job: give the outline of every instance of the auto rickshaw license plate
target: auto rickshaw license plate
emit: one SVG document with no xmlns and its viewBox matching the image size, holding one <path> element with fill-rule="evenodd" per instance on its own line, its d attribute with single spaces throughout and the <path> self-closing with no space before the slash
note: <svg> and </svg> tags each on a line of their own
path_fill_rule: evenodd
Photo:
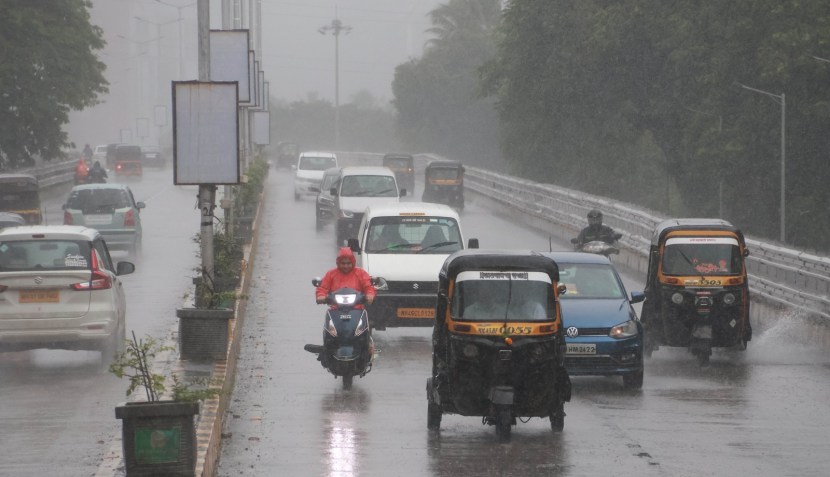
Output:
<svg viewBox="0 0 830 477">
<path fill-rule="evenodd" d="M 431 308 L 397 308 L 397 317 L 402 319 L 409 318 L 427 318 L 431 319 L 435 318 L 435 310 Z"/>
<path fill-rule="evenodd" d="M 33 291 L 21 291 L 19 297 L 19 303 L 23 304 L 32 303 L 60 303 L 60 294 L 59 290 L 35 290 Z"/>
<path fill-rule="evenodd" d="M 567 344 L 567 354 L 572 355 L 596 355 L 596 344 Z"/>
</svg>

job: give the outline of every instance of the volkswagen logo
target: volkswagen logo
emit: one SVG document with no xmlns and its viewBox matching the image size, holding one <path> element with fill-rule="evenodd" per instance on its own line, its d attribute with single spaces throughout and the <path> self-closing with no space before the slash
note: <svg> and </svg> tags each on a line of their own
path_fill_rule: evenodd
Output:
<svg viewBox="0 0 830 477">
<path fill-rule="evenodd" d="M 419 289 L 419 285 L 416 281 L 416 283 L 413 283 L 412 287 L 414 290 L 418 290 Z"/>
<path fill-rule="evenodd" d="M 34 278 L 34 282 L 39 285 L 43 283 L 43 278 L 39 276 L 38 276 Z"/>
<path fill-rule="evenodd" d="M 579 335 L 579 331 L 577 327 L 575 327 L 571 326 L 566 329 L 566 333 L 567 337 L 573 338 L 578 336 Z"/>
</svg>

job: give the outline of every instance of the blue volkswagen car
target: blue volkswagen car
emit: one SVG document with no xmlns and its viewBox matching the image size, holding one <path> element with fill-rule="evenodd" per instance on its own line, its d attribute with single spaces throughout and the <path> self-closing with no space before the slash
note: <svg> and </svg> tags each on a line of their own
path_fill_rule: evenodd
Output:
<svg viewBox="0 0 830 477">
<path fill-rule="evenodd" d="M 559 265 L 560 283 L 567 289 L 560 296 L 563 324 L 565 328 L 567 349 L 565 367 L 571 376 L 587 375 L 622 376 L 624 387 L 634 389 L 641 389 L 643 381 L 643 328 L 631 304 L 643 301 L 644 293 L 632 292 L 629 299 L 622 281 L 609 259 L 601 255 L 576 252 L 547 252 L 543 254 L 554 260 Z"/>
</svg>

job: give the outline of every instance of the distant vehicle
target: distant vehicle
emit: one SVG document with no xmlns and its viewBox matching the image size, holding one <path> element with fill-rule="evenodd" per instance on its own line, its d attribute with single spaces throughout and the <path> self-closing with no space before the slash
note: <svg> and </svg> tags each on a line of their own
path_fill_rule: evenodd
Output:
<svg viewBox="0 0 830 477">
<path fill-rule="evenodd" d="M 101 164 L 106 166 L 106 168 L 113 168 L 116 160 L 116 149 L 120 146 L 127 145 L 120 143 L 111 143 L 106 145 L 105 162 L 102 160 Z M 93 158 L 93 161 L 98 159 Z"/>
<path fill-rule="evenodd" d="M 9 212 L 17 214 L 24 218 L 27 224 L 35 225 L 41 223 L 43 214 L 41 209 L 39 181 L 35 176 L 27 174 L 13 174 L 0 174 L 0 212 Z"/>
<path fill-rule="evenodd" d="M 141 178 L 143 174 L 143 160 L 144 154 L 142 151 L 140 155 L 135 154 L 135 149 L 130 149 L 129 152 L 123 150 L 124 154 L 120 154 L 122 148 L 118 148 L 116 151 L 116 161 L 114 165 L 114 171 L 116 179 L 125 180 L 131 178 Z"/>
<path fill-rule="evenodd" d="M 554 260 L 559 266 L 559 284 L 565 286 L 565 291 L 559 294 L 567 347 L 565 366 L 570 376 L 590 375 L 613 376 L 622 376 L 623 384 L 626 388 L 639 389 L 643 383 L 643 328 L 631 304 L 643 301 L 645 295 L 641 292 L 632 292 L 630 300 L 621 279 L 609 260 L 605 257 L 591 253 L 569 252 L 545 252 L 541 254 Z"/>
<path fill-rule="evenodd" d="M 349 246 L 355 251 L 359 265 L 373 277 L 384 278 L 385 289 L 379 288 L 374 304 L 368 306 L 374 329 L 382 330 L 387 327 L 416 326 L 432 326 L 434 322 L 438 285 L 438 274 L 444 261 L 451 254 L 466 247 L 458 214 L 447 205 L 416 202 L 402 202 L 387 204 L 374 204 L 367 207 L 357 234 L 358 239 L 349 239 Z M 467 248 L 478 248 L 478 239 L 470 239 Z"/>
<path fill-rule="evenodd" d="M 4 228 L 19 226 L 26 224 L 24 218 L 18 214 L 5 212 L 0 212 L 0 231 Z"/>
<path fill-rule="evenodd" d="M 81 225 L 97 229 L 103 236 L 111 250 L 126 250 L 133 258 L 140 253 L 142 242 L 142 228 L 140 214 L 140 209 L 146 207 L 144 203 L 135 201 L 132 192 L 128 186 L 120 184 L 87 184 L 73 187 L 64 208 L 64 225 Z"/>
<path fill-rule="evenodd" d="M 277 146 L 277 167 L 290 167 L 296 164 L 299 158 L 300 150 L 299 144 L 292 142 L 280 142 Z"/>
<path fill-rule="evenodd" d="M 450 206 L 460 211 L 464 209 L 464 184 L 463 184 L 465 168 L 459 161 L 432 161 L 425 167 L 425 178 L 424 191 L 421 198 L 425 202 L 442 203 Z"/>
<path fill-rule="evenodd" d="M 20 351 L 34 349 L 96 350 L 101 352 L 102 365 L 108 365 L 116 353 L 124 348 L 126 301 L 119 277 L 133 272 L 135 268 L 131 262 L 113 263 L 103 237 L 94 229 L 72 226 L 32 226 L 11 228 L 0 231 L 0 351 Z"/>
<path fill-rule="evenodd" d="M 325 152 L 302 152 L 293 168 L 294 168 L 294 196 L 295 200 L 299 200 L 302 195 L 306 195 L 317 194 L 310 188 L 315 187 L 319 188 L 325 170 L 338 165 L 336 154 Z"/>
<path fill-rule="evenodd" d="M 328 169 L 324 172 L 323 178 L 320 186 L 311 186 L 311 190 L 317 192 L 315 215 L 316 230 L 321 230 L 326 223 L 332 222 L 335 218 L 335 203 L 334 196 L 331 195 L 331 188 L 340 180 L 340 168 L 335 167 Z"/>
<path fill-rule="evenodd" d="M 409 154 L 390 153 L 383 156 L 382 165 L 391 169 L 396 175 L 396 179 L 400 188 L 404 188 L 414 195 L 415 181 L 415 176 L 414 157 Z"/>
<path fill-rule="evenodd" d="M 161 151 L 159 147 L 155 146 L 142 146 L 142 164 L 147 167 L 165 168 L 167 161 L 166 156 Z"/>
<path fill-rule="evenodd" d="M 335 211 L 336 219 L 335 236 L 337 245 L 341 245 L 348 239 L 357 237 L 358 228 L 363 217 L 364 211 L 368 206 L 375 204 L 399 203 L 399 198 L 407 192 L 398 188 L 394 172 L 385 167 L 369 166 L 354 166 L 341 168 L 341 178 L 331 190 L 331 195 L 335 197 Z"/>
<path fill-rule="evenodd" d="M 107 153 L 108 145 L 104 144 L 100 145 L 96 145 L 93 151 L 93 156 L 91 162 L 97 161 L 103 164 L 106 162 Z"/>
</svg>

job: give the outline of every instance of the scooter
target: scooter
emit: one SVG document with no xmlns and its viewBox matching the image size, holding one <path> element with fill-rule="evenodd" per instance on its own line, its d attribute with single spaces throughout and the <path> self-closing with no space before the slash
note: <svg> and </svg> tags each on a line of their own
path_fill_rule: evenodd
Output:
<svg viewBox="0 0 830 477">
<path fill-rule="evenodd" d="M 323 367 L 336 377 L 342 377 L 342 386 L 345 391 L 351 389 L 354 376 L 362 377 L 371 371 L 374 352 L 374 348 L 367 311 L 356 306 L 365 303 L 365 295 L 355 289 L 343 288 L 331 292 L 327 298 L 327 304 L 331 306 L 326 312 L 324 322 L 323 345 L 306 344 L 304 350 L 316 354 Z M 311 281 L 315 287 L 319 286 L 321 279 L 316 278 Z"/>
<path fill-rule="evenodd" d="M 572 238 L 570 243 L 574 244 L 574 250 L 582 252 L 591 253 L 603 255 L 609 258 L 613 254 L 619 254 L 620 252 L 619 248 L 615 246 L 615 244 L 608 243 L 604 241 L 598 240 L 587 242 L 580 246 L 579 242 L 577 238 Z M 613 235 L 615 242 L 621 238 L 623 234 L 617 233 Z"/>
</svg>

